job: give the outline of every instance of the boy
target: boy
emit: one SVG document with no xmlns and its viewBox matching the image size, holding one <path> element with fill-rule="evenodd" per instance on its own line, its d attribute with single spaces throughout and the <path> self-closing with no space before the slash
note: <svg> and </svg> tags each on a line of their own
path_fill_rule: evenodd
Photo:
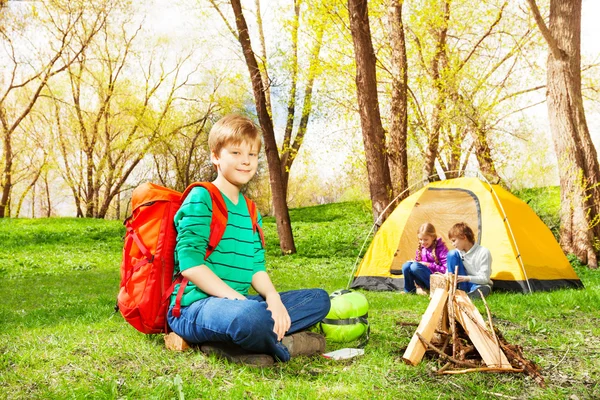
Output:
<svg viewBox="0 0 600 400">
<path fill-rule="evenodd" d="M 253 232 L 252 223 L 246 202 L 240 190 L 256 173 L 261 142 L 260 133 L 252 121 L 239 115 L 228 115 L 217 122 L 210 131 L 208 141 L 212 161 L 219 175 L 213 183 L 222 193 L 228 212 L 226 231 L 215 250 L 205 259 L 212 214 L 212 203 L 209 192 L 203 187 L 193 188 L 174 218 L 178 234 L 175 252 L 176 270 L 189 280 L 181 300 L 181 317 L 173 318 L 172 311 L 179 285 L 175 288 L 167 317 L 171 329 L 189 343 L 205 343 L 200 349 L 206 353 L 219 355 L 235 362 L 259 365 L 271 365 L 275 360 L 287 361 L 294 355 L 324 352 L 325 340 L 321 335 L 301 331 L 322 320 L 329 311 L 330 301 L 327 293 L 320 289 L 300 290 L 277 293 L 265 269 L 264 251 L 258 232 Z M 247 291 L 251 285 L 259 295 L 249 296 Z M 258 221 L 262 227 L 262 218 L 259 214 Z"/>
<path fill-rule="evenodd" d="M 471 228 L 465 223 L 456 223 L 450 230 L 448 234 L 450 240 L 456 249 L 449 252 L 447 256 L 447 273 L 453 275 L 458 268 L 458 274 L 457 278 L 458 284 L 458 289 L 465 291 L 471 299 L 476 299 L 480 298 L 479 289 L 485 297 L 490 294 L 492 289 L 491 272 L 492 257 L 490 252 L 487 248 L 475 243 L 474 234 Z"/>
</svg>

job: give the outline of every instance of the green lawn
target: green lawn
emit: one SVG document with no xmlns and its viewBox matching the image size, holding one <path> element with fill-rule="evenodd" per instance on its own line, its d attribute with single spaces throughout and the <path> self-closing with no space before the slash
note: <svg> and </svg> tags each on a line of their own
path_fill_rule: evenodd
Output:
<svg viewBox="0 0 600 400">
<path fill-rule="evenodd" d="M 587 289 L 538 293 L 530 295 L 495 293 L 488 300 L 496 324 L 511 343 L 522 345 L 526 356 L 538 362 L 548 385 L 544 390 L 524 375 L 476 374 L 437 377 L 438 362 L 428 359 L 415 368 L 401 363 L 402 350 L 408 343 L 415 329 L 397 322 L 418 322 L 428 303 L 428 298 L 390 293 L 365 292 L 370 302 L 371 339 L 363 357 L 337 362 L 322 358 L 298 359 L 266 369 L 257 369 L 228 363 L 196 352 L 176 353 L 165 350 L 160 336 L 145 336 L 132 329 L 113 309 L 118 288 L 123 227 L 120 222 L 79 219 L 43 219 L 39 220 L 0 220 L 0 294 L 0 398 L 18 399 L 113 398 L 194 399 L 198 398 L 355 399 L 387 398 L 392 399 L 508 398 L 583 399 L 600 398 L 600 273 L 575 266 Z M 274 219 L 265 218 L 268 253 L 267 266 L 279 290 L 321 286 L 329 292 L 345 287 L 365 235 L 370 227 L 371 212 L 367 203 L 343 203 L 291 210 L 298 254 L 284 257 L 279 254 Z M 330 351 L 346 345 L 328 345 Z M 537 202 L 544 211 L 549 207 Z"/>
</svg>

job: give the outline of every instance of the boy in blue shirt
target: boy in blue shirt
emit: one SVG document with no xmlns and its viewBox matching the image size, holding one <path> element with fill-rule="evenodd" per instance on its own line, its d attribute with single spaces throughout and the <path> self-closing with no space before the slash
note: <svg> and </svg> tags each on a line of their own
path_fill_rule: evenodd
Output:
<svg viewBox="0 0 600 400">
<path fill-rule="evenodd" d="M 211 196 L 204 187 L 196 187 L 188 195 L 174 218 L 178 234 L 175 252 L 176 270 L 189 280 L 181 300 L 181 317 L 173 317 L 171 307 L 168 314 L 168 322 L 172 330 L 189 343 L 200 343 L 202 351 L 224 357 L 232 361 L 258 365 L 271 365 L 275 360 L 288 361 L 291 356 L 303 354 L 308 355 L 325 351 L 325 338 L 320 335 L 302 331 L 322 320 L 329 311 L 330 302 L 327 292 L 318 288 L 278 293 L 265 269 L 264 249 L 258 232 L 254 232 L 247 204 L 240 190 L 256 173 L 261 140 L 259 131 L 252 121 L 239 115 L 228 115 L 217 122 L 210 131 L 208 140 L 212 162 L 219 173 L 213 184 L 221 191 L 228 210 L 227 227 L 218 245 L 205 261 L 212 214 Z M 247 295 L 251 285 L 259 295 Z M 172 306 L 179 286 L 177 286 L 172 297 Z M 262 219 L 259 214 L 258 223 L 262 228 Z"/>
</svg>

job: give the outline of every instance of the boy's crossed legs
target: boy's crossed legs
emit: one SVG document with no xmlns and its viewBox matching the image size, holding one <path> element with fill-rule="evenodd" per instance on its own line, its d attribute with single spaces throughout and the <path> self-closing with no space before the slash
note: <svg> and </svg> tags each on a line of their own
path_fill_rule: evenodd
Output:
<svg viewBox="0 0 600 400">
<path fill-rule="evenodd" d="M 273 330 L 274 323 L 265 301 L 260 295 L 248 296 L 248 300 L 235 300 L 211 297 L 197 301 L 188 307 L 181 308 L 181 318 L 174 318 L 169 309 L 168 318 L 169 324 L 173 331 L 190 343 L 220 342 L 225 343 L 233 343 L 250 352 L 267 354 L 281 361 L 287 361 L 291 358 L 289 349 L 281 343 L 277 341 L 277 337 Z M 287 335 L 301 331 L 321 321 L 329 313 L 330 303 L 328 293 L 321 289 L 305 289 L 285 292 L 280 293 L 281 299 L 289 314 L 291 321 L 291 325 Z"/>
<path fill-rule="evenodd" d="M 478 289 L 481 291 L 484 297 L 488 296 L 491 292 L 491 286 L 487 285 L 483 285 L 477 284 L 470 282 L 460 282 L 457 286 L 458 289 L 466 292 L 471 299 L 481 299 Z M 456 250 L 453 250 L 448 253 L 447 258 L 447 273 L 453 275 L 457 269 L 458 271 L 458 275 L 468 275 L 464 266 L 460 253 Z"/>
</svg>

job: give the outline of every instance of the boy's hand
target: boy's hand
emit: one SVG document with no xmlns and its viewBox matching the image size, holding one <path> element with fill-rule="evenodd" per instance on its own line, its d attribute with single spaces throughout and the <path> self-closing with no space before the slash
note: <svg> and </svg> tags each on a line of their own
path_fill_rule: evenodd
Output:
<svg viewBox="0 0 600 400">
<path fill-rule="evenodd" d="M 470 277 L 468 276 L 458 275 L 457 278 L 457 282 L 468 282 L 470 281 Z"/>
<path fill-rule="evenodd" d="M 267 309 L 271 311 L 274 322 L 274 326 L 273 330 L 277 336 L 278 342 L 282 339 L 291 326 L 291 320 L 287 310 L 283 304 L 280 296 L 274 287 L 268 275 L 265 271 L 260 271 L 255 273 L 252 279 L 252 285 L 257 292 L 264 297 L 267 304 Z"/>
<path fill-rule="evenodd" d="M 274 326 L 273 330 L 277 336 L 278 341 L 282 340 L 285 334 L 289 329 L 291 325 L 291 320 L 287 311 L 287 310 L 281 301 L 279 294 L 276 292 L 271 294 L 266 298 L 267 308 L 272 313 L 272 317 L 274 321 Z"/>
</svg>

